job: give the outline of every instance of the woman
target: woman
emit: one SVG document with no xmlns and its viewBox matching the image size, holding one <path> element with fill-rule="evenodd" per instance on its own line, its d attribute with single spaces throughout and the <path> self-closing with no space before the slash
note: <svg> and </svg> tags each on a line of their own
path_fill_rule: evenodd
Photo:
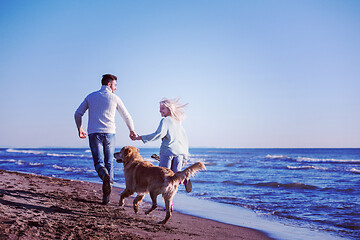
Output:
<svg viewBox="0 0 360 240">
<path fill-rule="evenodd" d="M 157 129 L 154 133 L 146 135 L 142 135 L 135 138 L 135 140 L 141 140 L 145 143 L 159 139 L 162 139 L 160 150 L 160 162 L 159 166 L 166 167 L 170 169 L 175 173 L 181 170 L 184 165 L 189 157 L 188 144 L 188 140 L 186 132 L 181 123 L 185 118 L 184 109 L 187 104 L 181 104 L 178 99 L 171 99 L 163 98 L 160 102 L 160 111 L 162 118 L 159 125 Z M 192 186 L 189 179 L 184 181 L 185 187 L 187 192 L 191 192 Z"/>
</svg>

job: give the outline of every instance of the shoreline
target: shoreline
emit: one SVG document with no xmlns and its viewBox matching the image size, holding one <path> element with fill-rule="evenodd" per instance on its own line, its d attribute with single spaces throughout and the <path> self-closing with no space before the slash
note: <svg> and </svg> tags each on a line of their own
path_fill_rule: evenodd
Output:
<svg viewBox="0 0 360 240">
<path fill-rule="evenodd" d="M 102 190 L 101 184 L 42 176 L 38 175 L 0 170 L 0 233 L 0 239 L 95 239 L 99 238 L 104 239 L 233 239 L 256 240 L 268 240 L 272 239 L 264 232 L 250 228 L 233 225 L 185 214 L 175 211 L 167 224 L 161 225 L 156 223 L 164 218 L 165 213 L 160 206 L 150 215 L 144 215 L 144 210 L 150 207 L 150 203 L 144 201 L 140 207 L 139 213 L 135 214 L 132 208 L 132 197 L 126 200 L 124 207 L 118 206 L 120 187 L 113 187 L 109 205 L 101 206 Z"/>
</svg>

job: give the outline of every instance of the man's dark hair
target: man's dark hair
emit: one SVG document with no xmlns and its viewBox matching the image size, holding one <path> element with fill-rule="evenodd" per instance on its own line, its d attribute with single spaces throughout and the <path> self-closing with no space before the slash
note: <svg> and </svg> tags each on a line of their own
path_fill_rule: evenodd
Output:
<svg viewBox="0 0 360 240">
<path fill-rule="evenodd" d="M 102 85 L 106 85 L 110 82 L 114 80 L 117 80 L 117 77 L 114 75 L 110 74 L 106 74 L 102 76 L 102 81 L 101 79 Z"/>
</svg>

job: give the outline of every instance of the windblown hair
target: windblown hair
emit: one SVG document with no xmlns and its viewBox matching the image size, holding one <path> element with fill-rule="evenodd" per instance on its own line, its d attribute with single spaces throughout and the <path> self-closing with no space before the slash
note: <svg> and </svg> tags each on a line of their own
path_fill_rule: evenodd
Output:
<svg viewBox="0 0 360 240">
<path fill-rule="evenodd" d="M 185 108 L 188 104 L 181 104 L 179 98 L 174 99 L 170 99 L 164 98 L 160 101 L 160 105 L 163 105 L 168 108 L 170 112 L 172 117 L 174 117 L 177 121 L 182 122 L 185 118 Z"/>
<path fill-rule="evenodd" d="M 117 80 L 117 77 L 115 75 L 109 74 L 104 74 L 102 77 L 102 81 L 101 79 L 102 85 L 107 85 L 108 83 L 114 81 L 112 80 Z"/>
</svg>

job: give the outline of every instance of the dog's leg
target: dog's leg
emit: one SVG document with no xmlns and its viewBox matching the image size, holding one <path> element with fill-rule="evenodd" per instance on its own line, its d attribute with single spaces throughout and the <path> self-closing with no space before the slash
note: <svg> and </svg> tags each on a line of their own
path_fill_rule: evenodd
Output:
<svg viewBox="0 0 360 240">
<path fill-rule="evenodd" d="M 166 211 L 166 215 L 164 220 L 159 223 L 162 224 L 166 224 L 167 222 L 170 218 L 172 214 L 171 215 L 171 210 L 172 198 L 167 198 L 165 199 L 164 197 Z"/>
<path fill-rule="evenodd" d="M 124 205 L 124 199 L 132 195 L 134 192 L 129 190 L 130 189 L 125 189 L 121 194 L 120 200 L 119 201 L 119 205 L 122 206 Z"/>
<path fill-rule="evenodd" d="M 140 194 L 134 199 L 133 204 L 134 212 L 137 213 L 138 211 L 138 206 L 140 202 L 141 202 L 145 195 L 144 194 Z"/>
<path fill-rule="evenodd" d="M 153 210 L 157 208 L 157 194 L 156 194 L 152 192 L 151 191 L 150 196 L 152 200 L 152 206 L 149 210 L 144 213 L 146 214 L 150 214 Z"/>
</svg>

